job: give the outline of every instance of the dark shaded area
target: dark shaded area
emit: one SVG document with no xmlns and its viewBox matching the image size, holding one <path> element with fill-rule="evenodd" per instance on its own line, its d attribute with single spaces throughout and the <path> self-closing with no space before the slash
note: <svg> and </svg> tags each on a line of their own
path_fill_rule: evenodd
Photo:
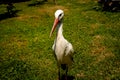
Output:
<svg viewBox="0 0 120 80">
<path fill-rule="evenodd" d="M 31 0 L 0 0 L 0 4 L 4 4 L 15 3 L 22 2 L 29 1 Z"/>
<path fill-rule="evenodd" d="M 6 8 L 7 12 L 0 14 L 0 20 L 6 19 L 9 18 L 16 17 L 17 16 L 17 12 L 22 11 L 20 10 L 16 10 L 16 8 L 12 3 L 8 3 L 10 4 L 7 4 Z"/>
<path fill-rule="evenodd" d="M 67 80 L 65 79 L 70 80 L 74 80 L 76 78 L 73 76 L 69 75 L 68 74 L 67 79 L 65 75 L 62 75 L 61 78 L 61 80 Z"/>
<path fill-rule="evenodd" d="M 111 79 L 112 80 L 120 80 L 120 77 L 118 76 Z"/>
<path fill-rule="evenodd" d="M 12 12 L 12 14 L 8 12 L 6 12 L 2 14 L 0 14 L 0 21 L 4 19 L 15 17 L 16 17 L 18 12 L 22 10 L 16 10 Z"/>
<path fill-rule="evenodd" d="M 46 2 L 48 2 L 48 0 L 35 0 L 35 1 L 27 5 L 30 7 L 31 6 L 37 6 L 42 5 Z M 56 4 L 56 0 L 53 0 L 54 4 Z"/>
<path fill-rule="evenodd" d="M 107 11 L 115 12 L 120 11 L 120 0 L 98 0 L 98 7 L 94 7 L 94 9 L 98 10 Z M 101 8 L 101 9 L 100 10 L 100 8 Z"/>
<path fill-rule="evenodd" d="M 0 21 L 4 19 L 15 17 L 17 16 L 17 12 L 21 11 L 20 10 L 16 10 L 16 7 L 12 4 L 20 2 L 31 1 L 29 0 L 0 0 L 0 4 L 7 4 L 6 8 L 7 12 L 0 14 Z"/>
<path fill-rule="evenodd" d="M 31 79 L 31 76 L 37 73 L 33 72 L 32 71 L 31 65 L 30 65 L 25 62 L 20 60 L 16 60 L 12 59 L 13 60 L 9 59 L 11 60 L 4 60 L 0 61 L 0 79 L 3 80 L 26 80 L 26 79 L 30 80 L 34 80 L 35 79 Z"/>
<path fill-rule="evenodd" d="M 36 6 L 43 5 L 46 1 L 47 3 L 47 0 L 39 1 L 36 0 L 36 1 L 29 4 L 28 3 L 29 8 L 31 6 Z"/>
<path fill-rule="evenodd" d="M 61 68 L 64 70 L 68 69 L 67 68 L 67 65 L 65 64 L 61 64 Z"/>
</svg>

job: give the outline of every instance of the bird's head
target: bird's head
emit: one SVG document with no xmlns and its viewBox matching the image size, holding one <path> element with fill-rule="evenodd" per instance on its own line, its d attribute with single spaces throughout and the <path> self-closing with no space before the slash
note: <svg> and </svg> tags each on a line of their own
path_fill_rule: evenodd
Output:
<svg viewBox="0 0 120 80">
<path fill-rule="evenodd" d="M 55 13 L 55 19 L 58 19 L 60 22 L 63 18 L 64 14 L 63 10 L 57 10 Z"/>
<path fill-rule="evenodd" d="M 57 10 L 55 13 L 55 18 L 53 26 L 51 31 L 50 36 L 51 38 L 51 36 L 58 24 L 58 23 L 62 21 L 64 14 L 63 10 Z"/>
</svg>

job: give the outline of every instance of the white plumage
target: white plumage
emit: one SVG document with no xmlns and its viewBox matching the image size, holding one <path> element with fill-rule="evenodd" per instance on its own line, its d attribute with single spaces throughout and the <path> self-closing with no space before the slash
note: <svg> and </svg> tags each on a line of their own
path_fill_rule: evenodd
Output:
<svg viewBox="0 0 120 80">
<path fill-rule="evenodd" d="M 61 10 L 57 10 L 55 13 L 55 20 L 51 31 L 50 36 L 51 36 L 55 29 L 56 28 L 57 28 L 56 39 L 55 38 L 54 43 L 52 47 L 52 48 L 55 53 L 58 64 L 59 69 L 58 74 L 59 72 L 59 80 L 60 78 L 60 67 L 62 67 L 62 69 L 66 69 L 66 75 L 67 77 L 68 66 L 70 66 L 73 62 L 73 53 L 74 51 L 71 43 L 68 42 L 64 37 L 62 33 L 63 32 L 62 25 L 63 27 L 62 19 L 63 21 L 64 12 Z"/>
</svg>

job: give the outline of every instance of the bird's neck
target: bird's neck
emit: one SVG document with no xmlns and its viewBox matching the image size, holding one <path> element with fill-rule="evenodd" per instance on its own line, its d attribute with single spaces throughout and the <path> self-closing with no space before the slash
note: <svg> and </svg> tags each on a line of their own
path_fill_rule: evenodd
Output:
<svg viewBox="0 0 120 80">
<path fill-rule="evenodd" d="M 62 21 L 60 22 L 59 23 L 57 27 L 57 36 L 56 37 L 57 39 L 63 37 L 63 33 L 62 35 L 63 30 L 62 27 L 63 25 Z"/>
</svg>

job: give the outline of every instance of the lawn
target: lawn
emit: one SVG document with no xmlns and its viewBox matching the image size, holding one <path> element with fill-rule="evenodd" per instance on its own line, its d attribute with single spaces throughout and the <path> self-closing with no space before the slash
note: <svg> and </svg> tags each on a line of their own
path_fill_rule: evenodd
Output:
<svg viewBox="0 0 120 80">
<path fill-rule="evenodd" d="M 54 12 L 58 9 L 63 9 L 65 14 L 64 18 L 63 33 L 65 37 L 68 41 L 72 43 L 73 46 L 75 51 L 74 58 L 74 63 L 68 73 L 70 76 L 74 76 L 74 80 L 119 80 L 120 78 L 120 13 L 118 12 L 107 12 L 93 9 L 93 7 L 97 6 L 97 1 L 95 0 L 57 0 L 57 4 L 55 6 L 52 0 L 48 0 L 48 2 L 41 2 L 38 4 L 33 0 L 31 1 L 15 3 L 14 5 L 16 10 L 18 10 L 17 15 L 18 16 L 12 17 L 10 18 L 6 17 L 0 20 L 0 80 L 56 80 L 58 79 L 57 70 L 58 70 L 56 61 L 53 54 L 52 47 L 54 40 L 55 36 L 55 32 L 51 39 L 50 37 L 49 39 L 49 34 L 51 30 L 53 24 L 54 18 Z M 0 7 L 0 15 L 6 13 L 6 5 L 1 4 Z"/>
</svg>

